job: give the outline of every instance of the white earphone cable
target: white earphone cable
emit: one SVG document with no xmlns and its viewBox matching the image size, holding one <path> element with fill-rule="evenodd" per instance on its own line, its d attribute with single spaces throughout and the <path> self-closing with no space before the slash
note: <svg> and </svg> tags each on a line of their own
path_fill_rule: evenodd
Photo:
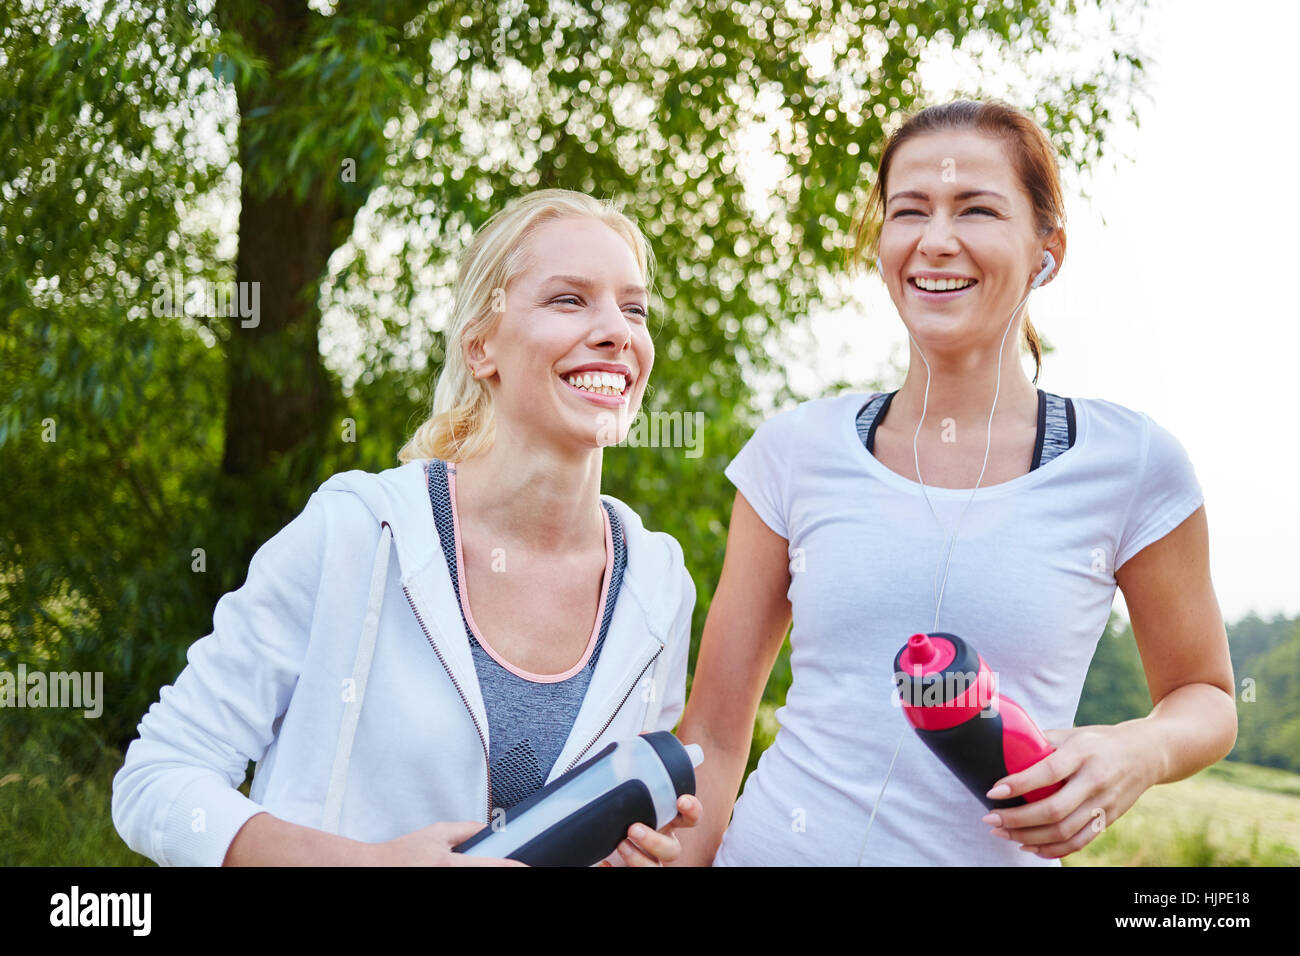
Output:
<svg viewBox="0 0 1300 956">
<path fill-rule="evenodd" d="M 962 519 L 978 488 L 985 472 L 991 446 L 991 426 L 1000 392 L 1003 353 L 1007 334 L 1037 282 L 1026 292 L 1011 315 L 999 348 L 995 394 L 986 429 L 986 447 L 983 463 L 976 483 L 959 514 L 948 542 L 947 555 L 943 568 L 943 580 L 939 583 L 939 565 L 936 565 L 935 580 L 936 609 L 932 631 L 938 631 L 941 604 L 950 565 L 953 550 Z M 927 374 L 922 413 L 913 440 L 914 462 L 918 480 L 930 512 L 941 529 L 947 532 L 929 497 L 921 475 L 917 442 L 927 411 L 931 371 L 928 361 L 909 331 L 908 337 L 925 364 Z M 905 726 L 900 734 L 896 747 L 872 810 L 865 832 L 857 862 L 860 867 L 869 835 L 903 741 L 911 726 Z"/>
</svg>

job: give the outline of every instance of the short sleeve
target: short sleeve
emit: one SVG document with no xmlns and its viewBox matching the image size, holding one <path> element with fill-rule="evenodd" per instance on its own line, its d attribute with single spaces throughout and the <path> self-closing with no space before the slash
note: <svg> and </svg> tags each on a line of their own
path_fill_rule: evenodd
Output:
<svg viewBox="0 0 1300 956">
<path fill-rule="evenodd" d="M 1144 413 L 1142 417 L 1146 432 L 1144 460 L 1116 553 L 1115 564 L 1116 570 L 1143 549 L 1175 529 L 1203 503 L 1204 497 L 1192 464 L 1184 448 L 1174 436 Z"/>
<path fill-rule="evenodd" d="M 792 447 L 800 406 L 780 412 L 761 424 L 723 472 L 738 489 L 760 517 L 775 533 L 788 540 L 789 485 L 793 455 Z"/>
</svg>

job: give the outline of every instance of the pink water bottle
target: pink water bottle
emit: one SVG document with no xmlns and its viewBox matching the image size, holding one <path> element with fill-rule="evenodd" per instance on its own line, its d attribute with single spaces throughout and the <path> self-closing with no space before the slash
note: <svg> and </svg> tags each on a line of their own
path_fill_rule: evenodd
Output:
<svg viewBox="0 0 1300 956">
<path fill-rule="evenodd" d="M 997 692 L 994 676 L 981 656 L 960 637 L 947 633 L 913 634 L 894 659 L 894 675 L 901 697 L 904 714 L 923 742 L 988 809 L 1018 806 L 1047 797 L 1062 787 L 1063 780 L 1010 799 L 991 799 L 985 794 L 999 779 L 1027 768 L 1055 750 L 1019 704 Z"/>
</svg>

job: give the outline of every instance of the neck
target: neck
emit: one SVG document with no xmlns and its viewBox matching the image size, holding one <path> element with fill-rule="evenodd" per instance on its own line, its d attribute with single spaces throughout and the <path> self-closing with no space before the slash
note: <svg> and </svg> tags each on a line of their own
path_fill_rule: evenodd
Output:
<svg viewBox="0 0 1300 956">
<path fill-rule="evenodd" d="M 997 391 L 996 422 L 1036 421 L 1038 403 L 1037 390 L 1026 375 L 1020 362 L 1018 342 L 1009 336 L 1003 349 L 1000 387 L 998 380 L 997 340 L 985 349 L 944 352 L 936 348 L 929 349 L 924 357 L 929 361 L 929 386 L 926 400 L 927 374 L 926 364 L 915 344 L 909 340 L 910 360 L 905 382 L 891 402 L 889 417 L 899 425 L 908 424 L 914 431 L 924 406 L 926 423 L 938 429 L 944 419 L 952 419 L 959 431 L 987 425 Z"/>
<path fill-rule="evenodd" d="M 487 540 L 528 549 L 532 552 L 569 553 L 589 548 L 597 537 L 603 537 L 603 519 L 599 500 L 602 454 L 599 448 L 584 450 L 576 455 L 523 440 L 498 418 L 496 438 L 488 452 L 456 465 L 457 512 L 461 521 L 472 523 Z"/>
</svg>

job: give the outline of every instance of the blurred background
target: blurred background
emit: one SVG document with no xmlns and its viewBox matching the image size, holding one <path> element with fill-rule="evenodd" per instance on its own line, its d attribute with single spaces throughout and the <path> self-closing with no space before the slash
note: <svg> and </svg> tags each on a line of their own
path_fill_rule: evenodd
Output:
<svg viewBox="0 0 1300 956">
<path fill-rule="evenodd" d="M 818 395 L 899 387 L 906 357 L 904 329 L 881 284 L 847 270 L 850 218 L 869 190 L 885 135 L 909 112 L 956 97 L 998 96 L 1032 113 L 1059 147 L 1068 200 L 1066 263 L 1028 306 L 1048 348 L 1039 386 L 1059 394 L 1108 399 L 1148 413 L 1187 447 L 1207 497 L 1213 572 L 1228 628 L 1238 692 L 1239 740 L 1229 759 L 1186 780 L 1157 787 L 1066 865 L 1294 865 L 1300 861 L 1300 526 L 1290 376 L 1300 330 L 1284 276 L 1298 198 L 1288 186 L 1289 49 L 1300 14 L 1291 4 L 1099 0 L 1060 2 L 686 0 L 619 2 L 116 2 L 13 0 L 0 7 L 0 605 L 0 670 L 102 672 L 102 714 L 4 705 L 0 720 L 0 864 L 148 865 L 121 842 L 109 818 L 110 781 L 143 713 L 183 668 L 188 645 L 211 630 L 216 599 L 242 583 L 254 550 L 299 512 L 320 482 L 339 470 L 383 471 L 428 410 L 457 256 L 477 226 L 514 195 L 556 185 L 618 200 L 646 231 L 658 259 L 651 318 L 658 355 L 645 410 L 703 414 L 700 446 L 607 449 L 602 487 L 681 542 L 697 585 L 696 645 L 721 566 L 733 489 L 722 470 L 759 422 L 778 409 Z M 1146 715 L 1152 704 L 1120 593 L 1098 647 L 1075 724 L 1112 723 Z M 772 739 L 790 676 L 786 646 L 764 694 L 749 768 Z"/>
</svg>

